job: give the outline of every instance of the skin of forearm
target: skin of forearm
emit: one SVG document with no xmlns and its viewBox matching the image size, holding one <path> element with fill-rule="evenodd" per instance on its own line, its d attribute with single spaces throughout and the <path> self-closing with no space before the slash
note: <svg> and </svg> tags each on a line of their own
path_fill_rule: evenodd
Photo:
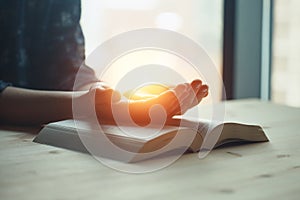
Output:
<svg viewBox="0 0 300 200">
<path fill-rule="evenodd" d="M 65 119 L 72 118 L 72 98 L 78 96 L 82 96 L 85 92 L 81 91 L 77 92 L 45 91 L 37 90 L 24 89 L 13 87 L 7 87 L 0 95 L 0 121 L 5 123 L 24 124 L 41 124 Z"/>
</svg>

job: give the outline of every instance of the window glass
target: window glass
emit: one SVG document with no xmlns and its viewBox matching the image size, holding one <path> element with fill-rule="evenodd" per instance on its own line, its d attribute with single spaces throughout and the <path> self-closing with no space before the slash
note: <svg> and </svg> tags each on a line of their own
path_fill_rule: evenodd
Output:
<svg viewBox="0 0 300 200">
<path fill-rule="evenodd" d="M 209 55 L 213 60 L 216 65 L 219 72 L 221 73 L 222 69 L 223 16 L 223 0 L 171 0 L 129 0 L 125 1 L 121 0 L 82 0 L 82 13 L 81 22 L 86 42 L 86 55 L 88 55 L 101 43 L 115 35 L 128 31 L 141 28 L 158 28 L 169 29 L 184 34 L 204 47 Z M 154 52 L 148 51 L 147 54 L 139 54 L 142 63 L 148 59 L 150 54 L 157 59 L 158 55 Z M 166 57 L 175 65 L 183 65 L 182 61 L 177 59 L 172 56 Z M 130 66 L 130 54 L 129 58 L 123 62 Z M 221 89 L 220 91 L 220 100 L 221 98 Z"/>
<path fill-rule="evenodd" d="M 300 19 L 300 14 L 299 10 L 300 6 L 300 1 L 296 0 L 274 0 L 274 21 L 273 44 L 272 72 L 271 93 L 271 99 L 275 102 L 289 105 L 294 106 L 300 106 L 300 47 Z"/>
</svg>

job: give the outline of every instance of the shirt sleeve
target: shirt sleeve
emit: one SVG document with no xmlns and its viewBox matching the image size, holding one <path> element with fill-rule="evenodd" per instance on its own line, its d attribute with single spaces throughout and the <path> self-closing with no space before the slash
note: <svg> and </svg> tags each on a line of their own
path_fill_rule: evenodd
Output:
<svg viewBox="0 0 300 200">
<path fill-rule="evenodd" d="M 0 81 L 0 93 L 7 87 L 13 85 L 11 83 L 5 82 L 1 80 Z"/>
<path fill-rule="evenodd" d="M 65 88 L 66 90 L 70 90 L 70 89 L 75 91 L 77 90 L 81 90 L 81 88 L 87 86 L 85 85 L 90 85 L 97 82 L 102 81 L 97 78 L 95 71 L 84 63 L 82 65 L 77 72 L 65 77 L 64 81 L 61 82 L 59 88 Z"/>
</svg>

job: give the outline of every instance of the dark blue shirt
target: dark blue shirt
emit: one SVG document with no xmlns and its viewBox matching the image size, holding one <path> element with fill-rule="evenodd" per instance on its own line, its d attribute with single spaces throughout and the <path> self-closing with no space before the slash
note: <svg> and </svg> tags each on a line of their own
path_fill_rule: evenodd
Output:
<svg viewBox="0 0 300 200">
<path fill-rule="evenodd" d="M 81 7 L 80 0 L 0 0 L 0 91 L 4 89 L 8 83 L 18 87 L 35 89 L 58 90 L 72 90 L 77 71 L 84 61 L 85 57 L 84 52 L 84 39 L 80 24 Z M 82 80 L 84 85 L 90 82 L 98 81 L 95 76 L 93 70 L 85 66 Z"/>
</svg>

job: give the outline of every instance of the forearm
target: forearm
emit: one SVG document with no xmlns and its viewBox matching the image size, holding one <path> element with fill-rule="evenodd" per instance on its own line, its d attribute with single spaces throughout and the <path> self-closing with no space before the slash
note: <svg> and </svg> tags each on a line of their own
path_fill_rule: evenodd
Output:
<svg viewBox="0 0 300 200">
<path fill-rule="evenodd" d="M 81 96 L 84 92 L 69 92 L 49 91 L 45 91 L 24 89 L 12 87 L 7 87 L 0 95 L 0 121 L 5 122 L 11 123 L 26 124 L 39 124 L 71 118 L 72 118 L 72 99 L 73 95 Z"/>
</svg>

